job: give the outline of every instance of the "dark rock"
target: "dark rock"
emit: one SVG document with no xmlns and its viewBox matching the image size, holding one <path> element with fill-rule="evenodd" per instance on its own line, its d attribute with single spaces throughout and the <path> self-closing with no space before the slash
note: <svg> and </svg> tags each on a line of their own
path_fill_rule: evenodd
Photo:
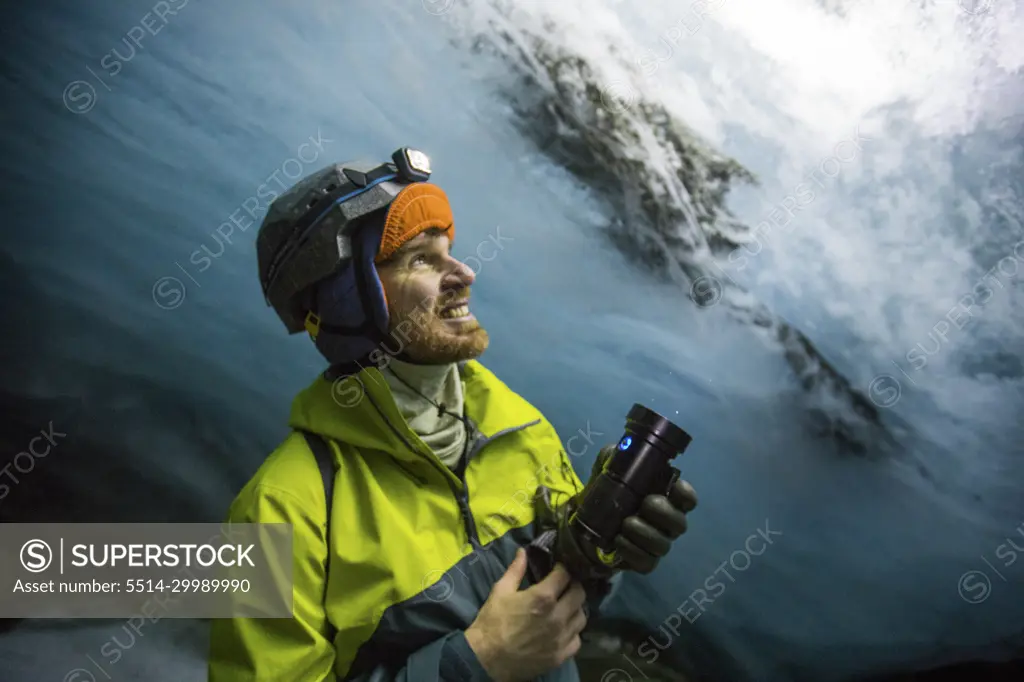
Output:
<svg viewBox="0 0 1024 682">
<path fill-rule="evenodd" d="M 609 241 L 653 278 L 680 283 L 696 306 L 707 308 L 719 303 L 768 343 L 778 348 L 802 387 L 807 416 L 804 427 L 836 444 L 842 453 L 861 455 L 893 442 L 876 406 L 845 378 L 805 334 L 760 303 L 722 271 L 718 260 L 752 239 L 750 228 L 736 219 L 726 206 L 726 195 L 735 185 L 758 182 L 753 174 L 736 161 L 717 152 L 660 105 L 642 100 L 623 102 L 608 94 L 588 62 L 540 36 L 521 30 L 512 35 L 506 25 L 472 36 L 473 50 L 499 58 L 511 68 L 515 79 L 500 88 L 519 121 L 522 134 L 542 153 L 566 169 L 591 191 L 610 217 L 603 230 Z M 658 146 L 658 156 L 669 161 L 657 166 L 642 152 L 641 141 Z"/>
</svg>

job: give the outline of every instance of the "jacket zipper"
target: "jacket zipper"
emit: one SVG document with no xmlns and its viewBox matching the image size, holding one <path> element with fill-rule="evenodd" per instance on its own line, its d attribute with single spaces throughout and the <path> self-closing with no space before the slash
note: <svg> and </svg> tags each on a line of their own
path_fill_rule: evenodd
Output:
<svg viewBox="0 0 1024 682">
<path fill-rule="evenodd" d="M 468 459 L 469 447 L 471 438 L 467 436 L 464 446 L 461 461 L 459 467 L 459 478 L 462 484 L 461 491 L 448 478 L 449 486 L 456 498 L 467 536 L 473 549 L 478 550 L 481 546 L 475 521 L 469 506 L 468 486 L 465 477 L 465 473 L 468 466 Z"/>
<path fill-rule="evenodd" d="M 474 440 L 473 447 L 469 448 L 470 439 L 468 435 L 463 452 L 463 460 L 458 478 L 462 485 L 462 490 L 458 489 L 449 476 L 452 472 L 439 462 L 435 463 L 436 457 L 428 458 L 446 480 L 457 502 L 467 536 L 474 550 L 482 549 L 475 520 L 471 511 L 467 484 L 465 478 L 465 473 L 472 457 L 478 453 L 483 447 L 497 438 L 529 427 L 540 423 L 540 418 L 518 426 L 501 430 L 489 437 Z M 375 401 L 366 393 L 374 407 L 383 420 L 408 449 L 417 455 L 421 454 L 406 440 L 395 426 L 391 424 Z M 476 427 L 474 422 L 472 431 L 476 433 Z"/>
<path fill-rule="evenodd" d="M 479 538 L 477 527 L 470 506 L 468 486 L 465 477 L 470 461 L 485 445 L 502 436 L 519 431 L 540 423 L 539 419 L 528 423 L 502 430 L 489 437 L 474 439 L 472 448 L 468 447 L 471 439 L 467 437 L 459 472 L 459 478 L 462 484 L 461 490 L 455 487 L 448 478 L 450 486 L 459 506 L 468 538 L 473 549 L 478 550 L 482 548 Z"/>
</svg>

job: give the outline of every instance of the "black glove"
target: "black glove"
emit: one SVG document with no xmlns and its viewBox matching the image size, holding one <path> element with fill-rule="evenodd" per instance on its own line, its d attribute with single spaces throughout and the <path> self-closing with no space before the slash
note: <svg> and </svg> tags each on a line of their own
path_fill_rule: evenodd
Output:
<svg viewBox="0 0 1024 682">
<path fill-rule="evenodd" d="M 637 513 L 625 519 L 619 534 L 615 539 L 615 555 L 618 561 L 616 568 L 646 574 L 654 570 L 660 559 L 669 552 L 672 543 L 687 530 L 687 514 L 697 506 L 697 497 L 692 485 L 680 479 L 675 482 L 667 495 L 659 494 L 647 495 Z M 599 474 L 618 447 L 613 444 L 602 448 L 592 469 L 591 479 Z"/>
</svg>

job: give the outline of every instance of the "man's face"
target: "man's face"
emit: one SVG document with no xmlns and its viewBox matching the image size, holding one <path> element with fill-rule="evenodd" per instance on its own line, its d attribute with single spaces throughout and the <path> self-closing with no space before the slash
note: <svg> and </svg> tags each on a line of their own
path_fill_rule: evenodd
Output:
<svg viewBox="0 0 1024 682">
<path fill-rule="evenodd" d="M 450 255 L 451 245 L 446 234 L 437 230 L 426 230 L 406 243 L 387 261 L 376 266 L 387 297 L 391 338 L 388 342 L 389 348 L 401 343 L 402 351 L 414 362 L 422 364 L 443 364 L 476 358 L 484 352 L 490 342 L 487 333 L 469 311 L 468 304 L 471 286 L 476 274 L 468 267 Z"/>
</svg>

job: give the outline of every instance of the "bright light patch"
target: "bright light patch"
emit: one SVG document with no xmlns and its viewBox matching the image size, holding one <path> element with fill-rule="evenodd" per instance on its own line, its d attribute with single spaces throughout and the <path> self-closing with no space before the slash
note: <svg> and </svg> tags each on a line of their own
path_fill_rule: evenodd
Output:
<svg viewBox="0 0 1024 682">
<path fill-rule="evenodd" d="M 407 159 L 411 168 L 418 171 L 428 174 L 431 173 L 430 161 L 428 156 L 424 153 L 420 151 L 410 149 L 406 151 Z"/>
</svg>

